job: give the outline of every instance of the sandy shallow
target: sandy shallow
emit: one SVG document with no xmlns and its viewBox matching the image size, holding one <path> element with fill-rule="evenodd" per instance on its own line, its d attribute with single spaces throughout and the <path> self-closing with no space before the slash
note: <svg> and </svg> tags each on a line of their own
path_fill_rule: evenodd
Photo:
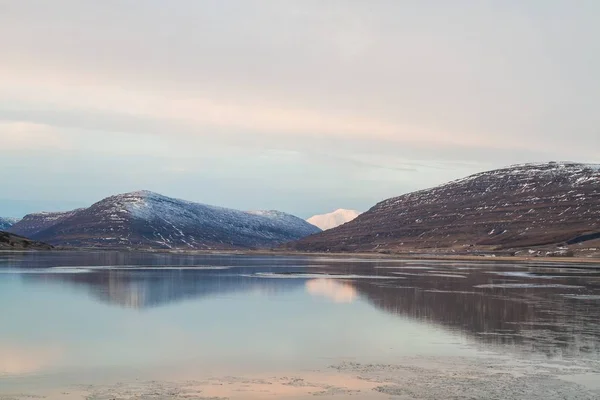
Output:
<svg viewBox="0 0 600 400">
<path fill-rule="evenodd" d="M 448 357 L 406 357 L 394 364 L 367 364 L 352 362 L 337 363 L 324 370 L 259 376 L 236 376 L 189 379 L 174 381 L 144 381 L 122 382 L 106 385 L 79 385 L 49 390 L 33 390 L 21 393 L 4 393 L 0 388 L 0 400 L 48 399 L 53 400 L 105 400 L 164 399 L 211 400 L 238 399 L 243 400 L 266 399 L 278 399 L 301 400 L 319 397 L 334 399 L 421 399 L 425 400 L 450 399 L 517 399 L 522 400 L 587 399 L 600 399 L 600 362 L 592 360 L 564 361 L 529 361 L 498 357 L 484 358 Z"/>
</svg>

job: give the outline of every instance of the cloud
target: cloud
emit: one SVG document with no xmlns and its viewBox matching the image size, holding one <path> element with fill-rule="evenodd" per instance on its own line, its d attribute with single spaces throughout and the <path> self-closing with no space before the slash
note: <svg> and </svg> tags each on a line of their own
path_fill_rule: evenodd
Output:
<svg viewBox="0 0 600 400">
<path fill-rule="evenodd" d="M 69 130 L 72 135 L 90 136 L 95 131 L 127 135 L 133 133 L 144 135 L 162 136 L 173 142 L 184 138 L 208 140 L 208 144 L 249 145 L 253 147 L 267 146 L 284 149 L 297 149 L 313 153 L 329 153 L 330 159 L 362 161 L 343 150 L 353 147 L 362 148 L 393 149 L 406 160 L 416 148 L 421 154 L 440 153 L 443 159 L 457 161 L 477 159 L 482 149 L 501 152 L 498 158 L 517 153 L 540 153 L 547 159 L 564 152 L 567 135 L 555 141 L 544 140 L 538 135 L 497 134 L 482 132 L 457 131 L 450 126 L 441 130 L 428 122 L 424 123 L 404 118 L 394 118 L 370 115 L 368 111 L 318 109 L 314 105 L 298 106 L 277 98 L 263 98 L 259 101 L 253 101 L 244 93 L 231 93 L 230 97 L 206 92 L 204 97 L 167 90 L 145 91 L 141 88 L 113 86 L 110 81 L 102 84 L 79 81 L 76 74 L 55 82 L 39 80 L 39 76 L 19 79 L 19 73 L 14 71 L 0 76 L 12 76 L 12 81 L 0 81 L 0 106 L 0 117 L 12 119 L 27 120 L 21 123 L 46 125 L 46 130 L 54 129 L 54 135 L 59 136 L 61 131 Z M 597 136 L 588 136 L 568 147 L 572 153 L 591 154 L 590 144 L 598 141 Z M 67 148 L 68 140 L 65 136 L 52 142 L 59 148 Z M 74 79 L 76 85 L 64 84 Z M 331 146 L 336 146 L 336 151 L 331 152 Z M 438 156 L 429 158 L 439 161 Z M 114 151 L 122 150 L 115 146 Z"/>
<path fill-rule="evenodd" d="M 327 298 L 336 303 L 351 303 L 356 299 L 357 295 L 356 289 L 348 283 L 338 282 L 332 279 L 324 279 L 314 279 L 306 282 L 305 286 L 308 293 L 314 296 L 322 296 Z"/>
<path fill-rule="evenodd" d="M 56 129 L 47 125 L 18 121 L 0 121 L 0 151 L 26 150 L 43 149 L 59 149 L 63 150 L 73 148 L 68 139 Z"/>
<path fill-rule="evenodd" d="M 164 171 L 175 174 L 184 174 L 190 172 L 190 169 L 184 166 L 178 165 L 172 165 L 164 168 Z"/>
<path fill-rule="evenodd" d="M 181 0 L 176 8 L 159 1 L 125 2 L 116 8 L 111 3 L 62 0 L 50 3 L 22 1 L 7 3 L 0 14 L 0 153 L 0 177 L 13 198 L 37 191 L 41 197 L 50 195 L 90 202 L 96 196 L 145 186 L 177 196 L 243 208 L 275 208 L 311 215 L 344 205 L 364 209 L 382 199 L 482 170 L 522 162 L 562 159 L 598 161 L 600 114 L 596 112 L 600 90 L 600 58 L 594 38 L 600 33 L 594 17 L 600 10 L 598 1 L 572 8 L 567 2 L 513 1 L 480 4 L 439 2 L 433 10 L 426 2 L 314 0 L 266 1 Z M 249 205 L 248 187 L 259 187 Z M 37 163 L 44 163 L 46 174 L 38 174 Z"/>
<path fill-rule="evenodd" d="M 253 5 L 239 1 L 234 8 L 212 2 L 198 3 L 183 0 L 178 12 L 153 1 L 145 5 L 143 14 L 132 2 L 120 9 L 128 18 L 115 18 L 114 10 L 105 5 L 70 2 L 68 7 L 28 7 L 25 2 L 9 7 L 0 23 L 7 31 L 3 62 L 0 66 L 0 109 L 33 111 L 48 110 L 89 120 L 94 112 L 116 120 L 128 117 L 167 122 L 190 134 L 207 138 L 229 131 L 239 138 L 249 137 L 257 141 L 318 141 L 325 137 L 337 140 L 375 140 L 393 145 L 446 147 L 455 155 L 457 148 L 468 149 L 537 149 L 559 155 L 570 142 L 564 130 L 576 129 L 579 142 L 570 144 L 586 155 L 591 145 L 598 144 L 594 108 L 597 83 L 586 73 L 599 63 L 598 57 L 588 57 L 585 45 L 593 36 L 581 28 L 589 25 L 588 14 L 552 7 L 546 15 L 528 15 L 529 10 L 512 5 L 495 8 L 488 6 L 468 7 L 440 5 L 439 16 L 420 4 L 404 5 L 384 1 L 368 7 L 358 2 L 259 2 Z M 568 16 L 564 35 L 560 35 L 553 23 L 553 14 Z M 467 32 L 480 31 L 479 40 L 474 40 Z M 567 35 L 576 48 L 563 46 Z M 163 133 L 171 136 L 180 130 L 170 129 Z M 102 63 L 97 62 L 97 54 L 102 54 Z M 79 39 L 73 42 L 73 31 Z"/>
<path fill-rule="evenodd" d="M 215 129 L 240 132 L 238 136 L 250 135 L 256 137 L 297 137 L 317 140 L 323 136 L 346 140 L 365 138 L 405 143 L 427 143 L 439 145 L 443 143 L 459 143 L 470 146 L 477 144 L 481 139 L 464 135 L 450 135 L 421 126 L 400 121 L 371 116 L 366 113 L 325 110 L 308 105 L 294 106 L 279 98 L 245 99 L 245 93 L 232 93 L 230 97 L 208 93 L 201 97 L 198 93 L 187 94 L 170 90 L 145 91 L 134 86 L 115 86 L 108 82 L 89 81 L 83 76 L 79 77 L 74 72 L 64 76 L 45 77 L 36 73 L 35 79 L 14 70 L 5 70 L 0 76 L 11 77 L 4 80 L 0 79 L 0 102 L 7 104 L 4 113 L 10 113 L 10 103 L 19 104 L 19 109 L 28 108 L 34 113 L 44 110 L 51 110 L 55 113 L 79 114 L 102 113 L 109 115 L 157 120 L 185 125 L 197 135 L 209 136 L 214 135 Z"/>
</svg>

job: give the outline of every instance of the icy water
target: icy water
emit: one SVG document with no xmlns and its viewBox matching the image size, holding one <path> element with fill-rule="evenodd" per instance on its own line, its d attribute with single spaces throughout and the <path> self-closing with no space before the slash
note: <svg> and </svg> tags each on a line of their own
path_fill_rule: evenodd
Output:
<svg viewBox="0 0 600 400">
<path fill-rule="evenodd" d="M 600 382 L 600 265 L 529 263 L 417 261 L 259 256 L 195 256 L 164 254 L 102 252 L 55 252 L 51 253 L 0 253 L 0 399 L 19 399 L 54 388 L 78 388 L 55 397 L 84 396 L 91 399 L 114 398 L 204 398 L 214 391 L 214 398 L 261 398 L 248 395 L 253 390 L 269 398 L 301 398 L 301 394 L 325 393 L 337 397 L 360 393 L 386 398 L 403 395 L 404 380 L 418 390 L 419 378 L 433 372 L 419 364 L 424 360 L 447 369 L 464 368 L 470 381 L 484 368 L 508 372 L 519 369 L 518 379 L 527 376 L 563 379 L 558 387 L 573 390 L 560 398 L 593 398 L 600 393 L 593 382 Z M 183 383 L 126 389 L 125 394 L 114 395 L 130 382 L 186 382 L 196 389 L 181 393 Z M 325 382 L 311 392 L 304 378 L 334 374 L 337 386 Z M 340 376 L 359 376 L 362 380 L 339 386 Z M 235 380 L 241 377 L 270 376 L 270 381 Z M 156 397 L 139 395 L 139 391 L 163 393 Z M 236 387 L 223 395 L 215 387 Z M 482 387 L 480 395 L 488 398 L 490 388 Z M 270 397 L 259 386 L 264 383 L 272 392 Z M 400 374 L 398 365 L 413 368 Z M 194 381 L 207 378 L 222 377 L 217 381 Z M 290 374 L 304 376 L 288 382 Z M 443 379 L 436 374 L 427 380 Z M 278 385 L 292 392 L 281 392 Z M 425 390 L 434 390 L 430 382 Z"/>
</svg>

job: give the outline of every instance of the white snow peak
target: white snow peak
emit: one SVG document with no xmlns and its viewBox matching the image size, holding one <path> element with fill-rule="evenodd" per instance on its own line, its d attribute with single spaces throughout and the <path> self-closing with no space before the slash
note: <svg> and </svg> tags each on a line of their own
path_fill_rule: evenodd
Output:
<svg viewBox="0 0 600 400">
<path fill-rule="evenodd" d="M 355 210 L 343 209 L 339 209 L 329 213 L 320 215 L 316 215 L 308 219 L 307 218 L 307 222 L 318 227 L 323 230 L 332 229 L 336 227 L 344 224 L 353 220 L 359 216 L 361 212 Z"/>
</svg>

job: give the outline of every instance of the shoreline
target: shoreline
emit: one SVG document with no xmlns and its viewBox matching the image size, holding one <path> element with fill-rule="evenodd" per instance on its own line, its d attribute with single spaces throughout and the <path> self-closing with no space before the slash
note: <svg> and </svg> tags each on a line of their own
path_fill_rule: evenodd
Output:
<svg viewBox="0 0 600 400">
<path fill-rule="evenodd" d="M 583 257 L 579 256 L 567 257 L 541 256 L 513 256 L 486 254 L 477 255 L 473 254 L 452 254 L 442 253 L 436 254 L 411 252 L 407 253 L 338 252 L 310 252 L 286 250 L 271 250 L 267 249 L 251 250 L 198 250 L 176 249 L 155 249 L 141 248 L 137 249 L 127 248 L 85 248 L 56 248 L 49 250 L 30 249 L 26 250 L 0 250 L 0 254 L 19 253 L 64 252 L 117 252 L 192 255 L 250 256 L 264 256 L 305 257 L 309 258 L 328 257 L 340 259 L 351 258 L 409 261 L 419 260 L 444 261 L 476 261 L 493 263 L 494 262 L 539 262 L 547 264 L 597 264 L 600 269 L 600 257 Z"/>
<path fill-rule="evenodd" d="M 213 400 L 257 400 L 267 398 L 276 398 L 292 400 L 304 400 L 324 396 L 333 399 L 345 399 L 349 397 L 373 400 L 396 398 L 438 399 L 443 398 L 526 398 L 534 400 L 557 400 L 566 398 L 595 399 L 600 395 L 600 386 L 597 379 L 600 373 L 600 365 L 597 361 L 575 360 L 548 360 L 543 363 L 536 359 L 518 358 L 508 358 L 495 353 L 486 357 L 448 356 L 416 356 L 402 357 L 391 363 L 368 363 L 338 360 L 324 369 L 273 371 L 269 373 L 251 373 L 216 376 L 189 372 L 183 375 L 167 375 L 160 379 L 147 380 L 143 378 L 100 383 L 83 382 L 60 385 L 47 388 L 15 389 L 11 391 L 0 390 L 0 399 L 23 400 L 34 398 L 45 398 L 49 400 L 106 400 L 110 399 L 123 400 L 142 398 Z"/>
</svg>

